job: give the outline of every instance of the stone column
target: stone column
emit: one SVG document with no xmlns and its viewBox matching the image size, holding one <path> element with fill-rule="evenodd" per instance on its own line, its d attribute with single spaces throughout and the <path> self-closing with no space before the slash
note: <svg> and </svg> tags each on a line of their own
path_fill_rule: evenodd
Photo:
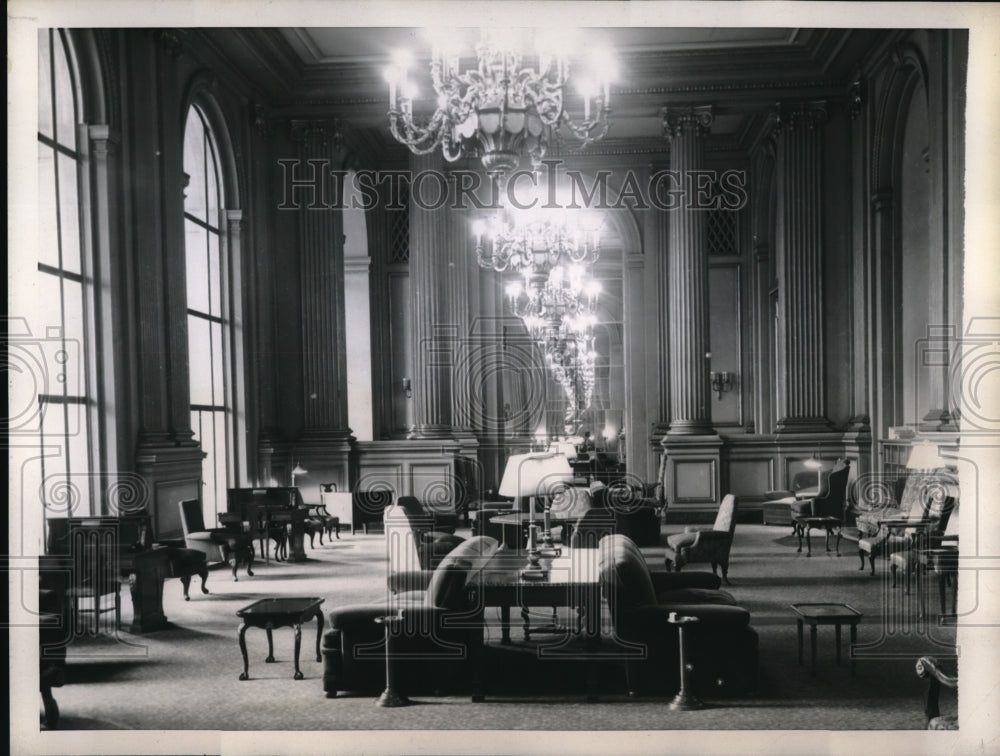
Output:
<svg viewBox="0 0 1000 756">
<path fill-rule="evenodd" d="M 667 434 L 698 435 L 712 432 L 709 410 L 709 374 L 706 356 L 709 351 L 707 280 L 707 252 L 704 241 L 705 216 L 703 211 L 685 206 L 672 209 L 668 224 L 668 288 L 670 384 L 670 426 Z M 693 171 L 704 169 L 704 139 L 713 121 L 711 105 L 685 108 L 665 108 L 663 114 L 665 135 L 670 139 L 670 169 L 680 178 L 680 187 L 689 194 L 698 189 L 690 180 Z"/>
<path fill-rule="evenodd" d="M 433 194 L 441 189 L 441 183 L 429 180 L 411 183 L 410 206 L 410 256 L 411 332 L 415 373 L 413 381 L 414 425 L 410 434 L 411 439 L 453 439 L 452 416 L 452 346 L 455 339 L 449 299 L 452 277 L 449 265 L 448 220 L 446 207 L 431 209 L 420 201 L 420 192 L 426 192 L 426 199 L 434 200 Z M 415 180 L 423 170 L 444 173 L 440 156 L 433 154 L 422 156 L 412 156 L 410 164 Z"/>
<path fill-rule="evenodd" d="M 691 512 L 714 510 L 721 497 L 721 440 L 711 427 L 709 379 L 708 264 L 705 242 L 704 212 L 688 207 L 697 203 L 696 193 L 701 189 L 696 173 L 704 168 L 704 141 L 713 120 L 712 106 L 665 108 L 663 112 L 664 133 L 670 141 L 670 164 L 675 191 L 682 190 L 679 206 L 670 210 L 667 222 L 667 264 L 668 362 L 663 369 L 669 369 L 670 426 L 662 440 L 663 454 L 659 474 L 667 498 L 674 510 Z"/>
<path fill-rule="evenodd" d="M 824 412 L 822 246 L 821 204 L 822 148 L 820 128 L 827 118 L 826 102 L 816 101 L 779 109 L 777 120 L 777 189 L 778 205 L 776 258 L 779 291 L 778 312 L 779 322 L 777 347 L 783 368 L 778 385 L 777 403 L 778 433 L 827 430 L 830 426 Z"/>
<path fill-rule="evenodd" d="M 305 204 L 299 208 L 299 309 L 301 317 L 301 347 L 303 406 L 303 430 L 294 443 L 292 465 L 299 463 L 309 474 L 296 476 L 296 481 L 308 501 L 319 501 L 318 486 L 319 482 L 337 482 L 339 490 L 347 490 L 349 482 L 349 455 L 353 439 L 347 420 L 346 334 L 345 329 L 343 216 L 341 207 L 313 206 Z M 334 122 L 318 121 L 292 121 L 291 137 L 299 146 L 299 155 L 302 161 L 321 160 L 332 169 L 340 164 L 340 138 Z M 344 193 L 338 189 L 334 197 L 341 198 Z"/>
</svg>

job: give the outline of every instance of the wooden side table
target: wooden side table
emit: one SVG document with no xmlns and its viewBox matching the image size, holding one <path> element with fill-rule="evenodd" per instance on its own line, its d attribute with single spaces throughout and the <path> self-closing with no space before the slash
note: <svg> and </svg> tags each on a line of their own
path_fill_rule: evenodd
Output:
<svg viewBox="0 0 1000 756">
<path fill-rule="evenodd" d="M 807 549 L 807 557 L 811 557 L 811 543 L 810 532 L 812 528 L 822 528 L 826 533 L 825 548 L 829 553 L 829 539 L 832 531 L 836 531 L 836 555 L 840 557 L 839 546 L 842 535 L 842 519 L 826 516 L 796 517 L 795 522 L 797 527 L 798 543 L 797 553 L 802 551 L 802 538 L 805 534 Z"/>
<path fill-rule="evenodd" d="M 321 598 L 267 598 L 259 600 L 237 611 L 237 615 L 243 619 L 243 623 L 239 629 L 239 641 L 244 667 L 239 677 L 241 681 L 248 680 L 248 657 L 245 639 L 247 628 L 254 627 L 266 629 L 268 644 L 268 656 L 265 663 L 274 663 L 272 629 L 283 627 L 294 627 L 294 680 L 300 680 L 304 678 L 299 666 L 301 639 L 301 624 L 315 617 L 317 621 L 316 652 L 316 662 L 321 661 L 320 645 L 324 621 L 320 607 L 325 600 Z"/>
<path fill-rule="evenodd" d="M 841 626 L 846 623 L 850 625 L 850 643 L 853 648 L 857 641 L 857 626 L 863 615 L 851 606 L 837 603 L 797 603 L 790 606 L 797 613 L 798 647 L 798 663 L 803 665 L 803 626 L 805 621 L 810 624 L 811 647 L 811 674 L 815 675 L 816 669 L 817 625 L 834 625 L 836 638 L 836 662 L 839 666 L 841 658 Z M 851 658 L 851 675 L 855 674 L 855 659 Z"/>
</svg>

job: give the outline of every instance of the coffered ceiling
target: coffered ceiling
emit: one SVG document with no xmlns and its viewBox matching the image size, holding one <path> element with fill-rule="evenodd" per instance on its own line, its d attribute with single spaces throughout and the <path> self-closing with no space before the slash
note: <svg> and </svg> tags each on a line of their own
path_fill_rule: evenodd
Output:
<svg viewBox="0 0 1000 756">
<path fill-rule="evenodd" d="M 597 147 L 598 151 L 619 149 L 625 143 L 638 150 L 647 141 L 652 149 L 662 149 L 662 107 L 673 104 L 712 103 L 717 113 L 712 132 L 714 142 L 735 147 L 744 144 L 764 112 L 778 102 L 804 98 L 843 99 L 852 76 L 868 55 L 891 40 L 892 34 L 872 29 L 713 28 L 642 27 L 577 30 L 576 50 L 601 45 L 613 49 L 618 65 L 618 76 L 612 87 L 613 125 L 608 138 Z M 390 139 L 386 126 L 388 94 L 382 75 L 394 49 L 407 48 L 420 61 L 430 55 L 430 41 L 423 29 L 397 27 L 328 27 L 268 29 L 204 29 L 187 31 L 200 36 L 261 97 L 272 116 L 295 118 L 337 117 L 379 144 Z M 478 35 L 475 29 L 455 29 L 470 51 Z"/>
</svg>

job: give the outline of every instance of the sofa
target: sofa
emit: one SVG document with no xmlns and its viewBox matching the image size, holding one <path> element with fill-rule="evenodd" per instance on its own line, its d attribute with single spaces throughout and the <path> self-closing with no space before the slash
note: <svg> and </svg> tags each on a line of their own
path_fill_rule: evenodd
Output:
<svg viewBox="0 0 1000 756">
<path fill-rule="evenodd" d="M 637 545 L 625 535 L 617 534 L 604 537 L 600 543 L 600 576 L 602 592 L 608 603 L 616 638 L 624 654 L 628 693 L 633 696 L 651 693 L 666 695 L 678 692 L 680 678 L 678 629 L 667 621 L 670 614 L 698 617 L 699 623 L 688 626 L 686 647 L 689 661 L 693 666 L 692 681 L 696 693 L 710 695 L 748 693 L 756 689 L 758 661 L 758 635 L 750 625 L 750 613 L 729 593 L 719 589 L 720 579 L 711 573 L 697 572 L 675 573 L 650 571 Z"/>
<path fill-rule="evenodd" d="M 324 663 L 323 686 L 327 697 L 334 698 L 341 692 L 378 693 L 385 687 L 385 629 L 375 619 L 388 615 L 398 615 L 403 619 L 393 641 L 395 686 L 404 694 L 470 693 L 475 691 L 476 660 L 483 649 L 483 608 L 470 603 L 468 587 L 500 547 L 497 539 L 478 535 L 459 544 L 430 573 L 425 589 L 398 592 L 382 602 L 338 607 L 329 614 L 329 631 L 323 636 L 322 653 Z"/>
</svg>

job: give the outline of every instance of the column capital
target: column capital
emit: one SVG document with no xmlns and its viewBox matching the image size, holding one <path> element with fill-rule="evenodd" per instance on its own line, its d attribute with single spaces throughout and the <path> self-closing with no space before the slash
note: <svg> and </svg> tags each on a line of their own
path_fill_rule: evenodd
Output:
<svg viewBox="0 0 1000 756">
<path fill-rule="evenodd" d="M 296 143 L 306 145 L 320 144 L 324 147 L 331 143 L 337 148 L 343 145 L 343 137 L 339 119 L 333 118 L 331 119 L 294 119 L 289 122 L 291 140 Z"/>
<path fill-rule="evenodd" d="M 714 120 L 713 105 L 700 105 L 698 106 L 664 106 L 661 111 L 663 135 L 670 140 L 680 136 L 686 132 L 693 133 L 697 136 L 704 136 L 708 134 Z"/>
<path fill-rule="evenodd" d="M 825 124 L 828 119 L 828 109 L 826 100 L 790 102 L 784 103 L 780 102 L 776 103 L 772 110 L 773 118 L 773 132 L 778 135 L 803 129 L 814 130 Z"/>
</svg>

